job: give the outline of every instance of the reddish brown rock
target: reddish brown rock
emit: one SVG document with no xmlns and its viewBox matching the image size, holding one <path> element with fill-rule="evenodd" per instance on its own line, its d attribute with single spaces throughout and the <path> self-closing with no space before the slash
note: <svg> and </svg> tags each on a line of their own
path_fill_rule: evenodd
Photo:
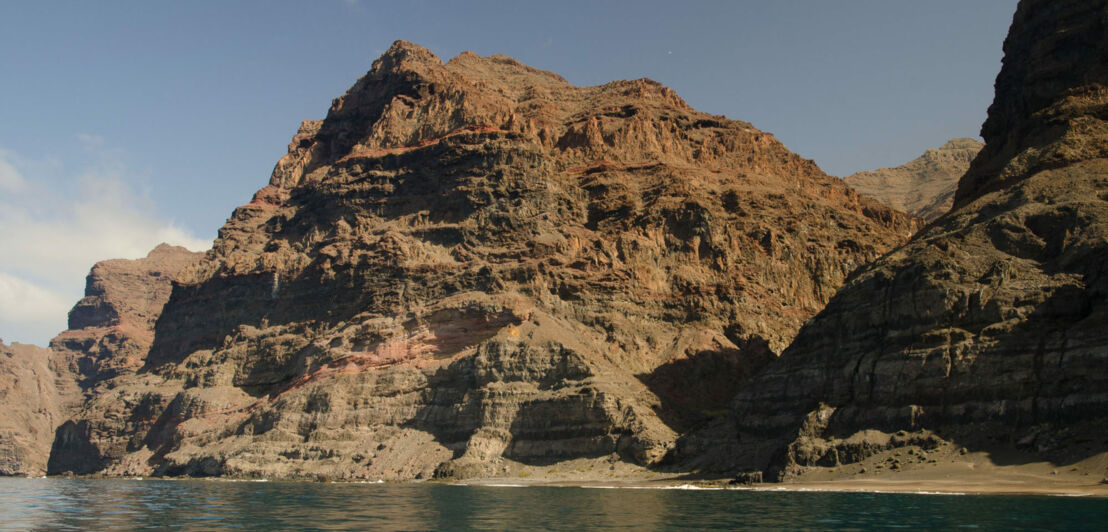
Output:
<svg viewBox="0 0 1108 532">
<path fill-rule="evenodd" d="M 132 373 L 143 365 L 153 339 L 154 325 L 171 291 L 173 277 L 184 267 L 197 261 L 201 255 L 182 248 L 161 244 L 145 258 L 134 260 L 117 259 L 96 263 L 87 278 L 85 295 L 69 313 L 69 328 L 53 339 L 49 349 L 24 344 L 0 345 L 0 402 L 8 410 L 0 419 L 0 475 L 41 476 L 47 471 L 48 460 L 58 427 L 71 417 L 81 402 L 82 395 L 94 395 L 96 384 L 119 375 Z"/>
<path fill-rule="evenodd" d="M 445 64 L 424 48 L 398 41 L 344 96 L 335 100 L 325 120 L 304 122 L 264 188 L 232 214 L 204 261 L 182 272 L 160 319 L 144 372 L 114 378 L 86 403 L 81 414 L 59 432 L 52 472 L 355 478 L 486 477 L 563 460 L 620 458 L 644 466 L 665 458 L 679 432 L 722 413 L 740 384 L 773 357 L 853 270 L 909 237 L 913 221 L 860 195 L 749 124 L 694 111 L 669 88 L 645 79 L 582 88 L 504 56 L 460 55 Z"/>
<path fill-rule="evenodd" d="M 5 411 L 0 417 L 0 476 L 22 476 L 37 477 L 46 474 L 47 461 L 56 428 L 65 419 L 69 409 L 77 402 L 79 393 L 74 377 L 47 349 L 31 345 L 15 343 L 7 345 L 0 341 L 0 403 Z"/>
<path fill-rule="evenodd" d="M 154 326 L 172 290 L 172 280 L 180 270 L 197 262 L 203 254 L 182 247 L 160 244 L 144 258 L 133 260 L 123 259 L 105 260 L 94 265 L 86 279 L 85 297 L 78 302 L 69 313 L 69 328 L 50 341 L 50 348 L 69 362 L 70 370 L 79 376 L 83 388 L 90 388 L 98 382 L 142 367 L 153 341 Z"/>
<path fill-rule="evenodd" d="M 859 192 L 897 210 L 908 213 L 928 221 L 932 221 L 950 210 L 958 181 L 967 170 L 971 162 L 985 144 L 969 138 L 951 139 L 940 147 L 926 150 L 922 156 L 898 167 L 859 172 L 846 177 L 844 181 Z"/>
</svg>

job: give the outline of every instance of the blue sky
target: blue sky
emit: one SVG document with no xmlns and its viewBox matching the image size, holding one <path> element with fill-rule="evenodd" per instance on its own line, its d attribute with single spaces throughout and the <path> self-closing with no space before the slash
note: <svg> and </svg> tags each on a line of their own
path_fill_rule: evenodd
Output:
<svg viewBox="0 0 1108 532">
<path fill-rule="evenodd" d="M 194 2 L 143 1 L 63 2 L 0 2 L 0 186 L 0 338 L 42 344 L 65 326 L 65 311 L 80 297 L 85 273 L 96 259 L 140 256 L 162 239 L 205 249 L 229 213 L 263 185 L 301 120 L 322 118 L 330 104 L 397 38 L 423 44 L 445 60 L 467 49 L 485 55 L 502 52 L 582 86 L 647 76 L 670 86 L 697 109 L 751 122 L 834 175 L 901 164 L 955 136 L 976 136 L 986 113 L 1016 0 L 740 0 L 712 2 L 611 1 L 579 2 L 314 1 Z"/>
</svg>

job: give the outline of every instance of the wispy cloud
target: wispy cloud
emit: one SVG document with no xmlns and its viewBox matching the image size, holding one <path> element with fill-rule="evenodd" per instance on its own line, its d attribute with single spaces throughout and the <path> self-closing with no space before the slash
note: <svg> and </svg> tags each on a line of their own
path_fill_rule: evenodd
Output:
<svg viewBox="0 0 1108 532">
<path fill-rule="evenodd" d="M 10 163 L 7 160 L 9 156 L 8 152 L 0 150 L 0 191 L 11 193 L 18 193 L 23 191 L 26 187 L 26 183 L 20 172 Z"/>
<path fill-rule="evenodd" d="M 159 243 L 166 242 L 197 250 L 207 249 L 211 244 L 157 214 L 156 205 L 140 191 L 139 181 L 129 174 L 118 149 L 112 148 L 101 138 L 87 135 L 78 139 L 90 156 L 90 162 L 72 171 L 63 166 L 26 160 L 9 151 L 0 151 L 0 252 L 0 339 L 43 345 L 53 336 L 65 328 L 67 310 L 83 295 L 84 277 L 95 262 L 111 258 L 140 258 Z"/>
</svg>

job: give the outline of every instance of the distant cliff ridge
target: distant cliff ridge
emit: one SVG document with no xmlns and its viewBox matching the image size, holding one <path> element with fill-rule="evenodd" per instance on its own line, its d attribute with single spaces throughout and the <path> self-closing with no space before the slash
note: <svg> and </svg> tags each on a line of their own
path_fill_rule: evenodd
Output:
<svg viewBox="0 0 1108 532">
<path fill-rule="evenodd" d="M 922 156 L 898 167 L 859 172 L 844 178 L 846 183 L 861 193 L 895 209 L 917 216 L 927 221 L 932 221 L 948 211 L 953 204 L 954 193 L 959 180 L 969 167 L 971 162 L 985 144 L 971 138 L 957 138 L 947 142 L 940 147 L 926 150 Z"/>
</svg>

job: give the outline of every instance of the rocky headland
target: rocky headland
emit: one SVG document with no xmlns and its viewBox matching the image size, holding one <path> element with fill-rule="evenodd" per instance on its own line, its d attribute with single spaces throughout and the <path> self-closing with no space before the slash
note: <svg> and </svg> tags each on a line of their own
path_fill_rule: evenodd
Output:
<svg viewBox="0 0 1108 532">
<path fill-rule="evenodd" d="M 948 141 L 938 148 L 927 149 L 922 156 L 900 166 L 859 172 L 844 178 L 845 182 L 862 194 L 893 208 L 914 215 L 928 222 L 932 221 L 950 210 L 958 182 L 984 144 L 971 138 L 956 138 Z"/>
<path fill-rule="evenodd" d="M 5 410 L 0 417 L 0 476 L 15 476 L 38 477 L 46 473 L 49 454 L 56 428 L 67 419 L 79 399 L 79 390 L 68 366 L 48 349 L 21 343 L 4 344 L 0 339 L 0 403 Z"/>
</svg>

